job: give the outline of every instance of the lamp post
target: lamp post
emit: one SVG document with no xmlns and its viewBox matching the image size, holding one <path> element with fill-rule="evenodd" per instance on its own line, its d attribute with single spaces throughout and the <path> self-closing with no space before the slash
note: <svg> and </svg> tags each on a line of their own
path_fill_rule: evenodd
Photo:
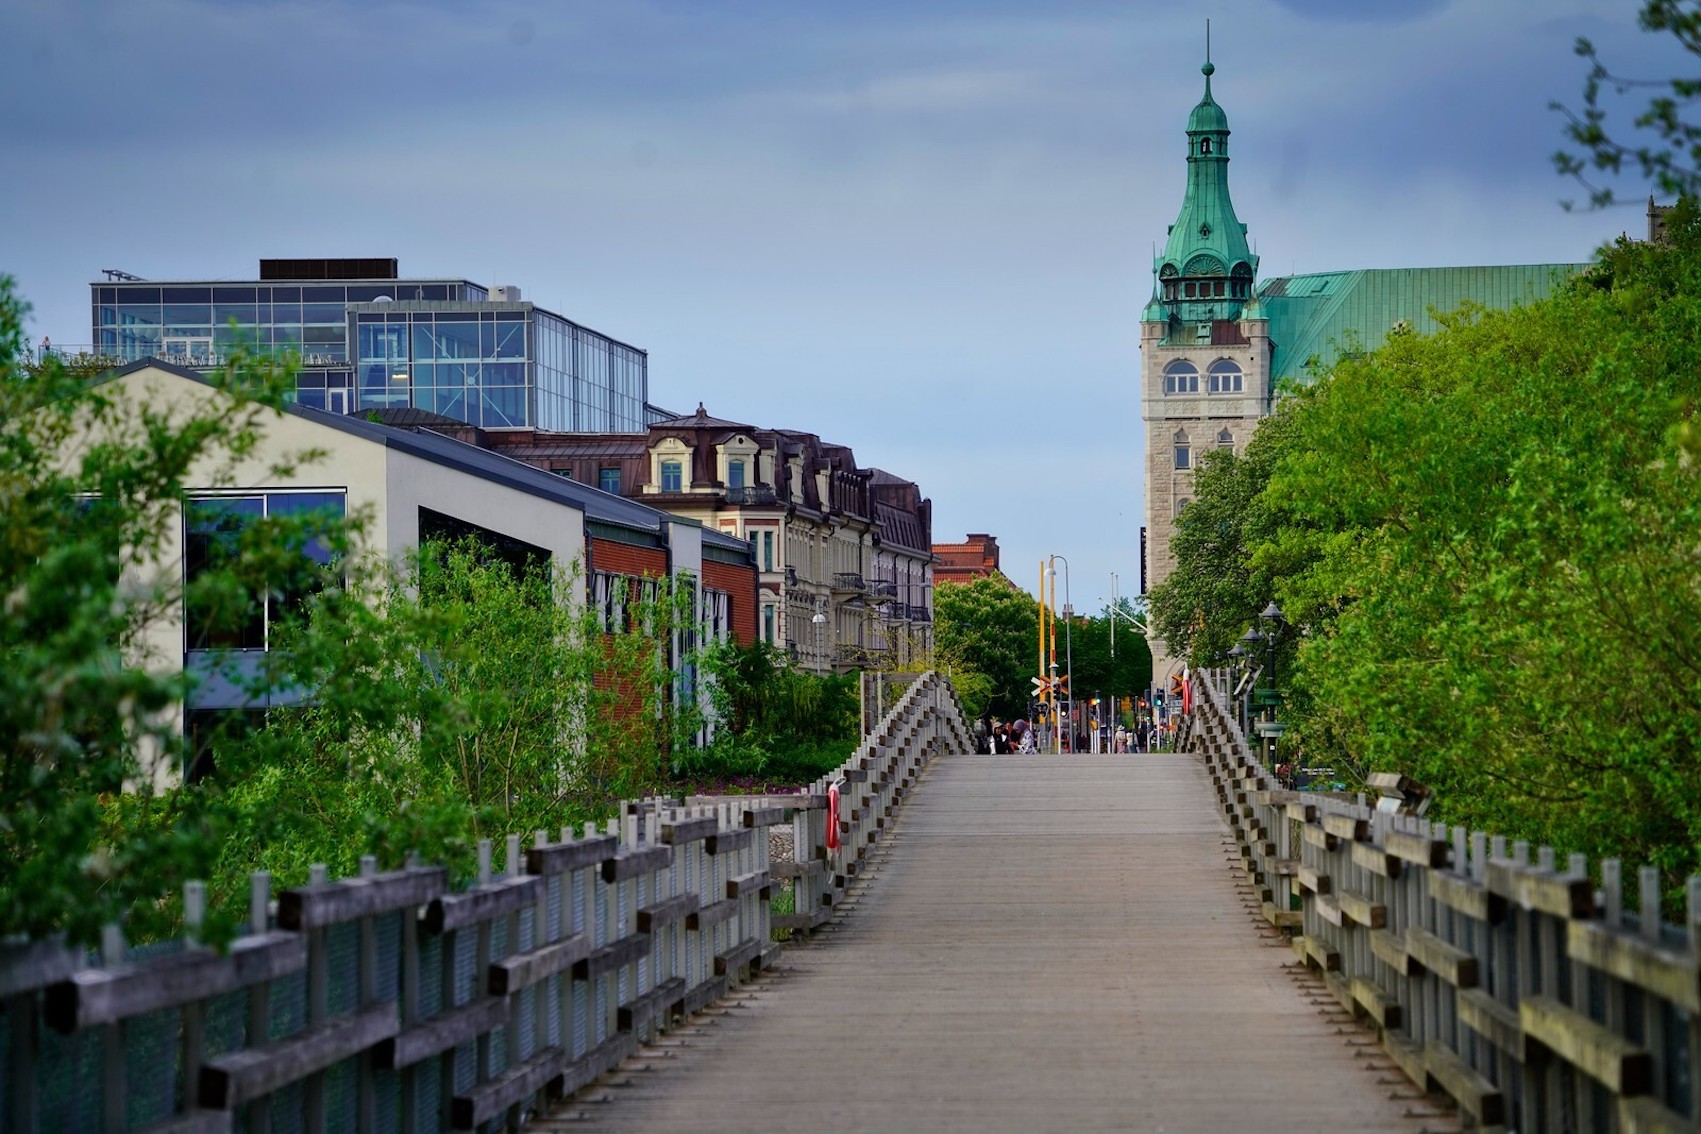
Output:
<svg viewBox="0 0 1701 1134">
<path fill-rule="evenodd" d="M 1066 671 L 1065 704 L 1067 711 L 1066 719 L 1071 729 L 1071 751 L 1074 747 L 1073 719 L 1072 642 L 1071 626 L 1073 611 L 1069 596 L 1069 565 L 1065 556 L 1053 554 L 1049 558 L 1048 574 L 1053 584 L 1053 596 L 1055 597 L 1056 562 L 1062 561 L 1064 568 L 1065 602 L 1061 612 L 1065 618 L 1066 636 Z"/>
<path fill-rule="evenodd" d="M 1292 776 L 1283 777 L 1278 772 L 1278 741 L 1284 727 L 1278 719 L 1279 693 L 1276 680 L 1276 642 L 1286 625 L 1285 616 L 1273 600 L 1258 616 L 1267 628 L 1262 634 L 1255 628 L 1249 629 L 1241 640 L 1250 655 L 1260 642 L 1265 646 L 1266 678 L 1263 689 L 1254 691 L 1255 701 L 1264 710 L 1256 731 L 1265 739 L 1265 761 L 1268 771 L 1286 786 L 1291 786 Z"/>
<path fill-rule="evenodd" d="M 1242 729 L 1243 735 L 1246 727 L 1244 704 L 1238 695 L 1240 683 L 1243 679 L 1243 663 L 1248 651 L 1237 640 L 1227 653 L 1232 660 L 1231 665 L 1236 684 L 1234 688 L 1238 721 Z"/>
<path fill-rule="evenodd" d="M 816 609 L 811 621 L 815 628 L 817 664 L 821 672 L 826 673 L 826 660 L 822 652 L 822 626 L 828 621 L 821 598 L 817 597 L 816 604 Z"/>
</svg>

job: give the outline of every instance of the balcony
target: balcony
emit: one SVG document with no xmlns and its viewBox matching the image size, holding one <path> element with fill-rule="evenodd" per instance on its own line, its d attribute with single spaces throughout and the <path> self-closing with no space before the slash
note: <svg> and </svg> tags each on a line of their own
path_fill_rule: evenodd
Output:
<svg viewBox="0 0 1701 1134">
<path fill-rule="evenodd" d="M 860 573 L 848 572 L 837 572 L 833 574 L 832 590 L 836 593 L 864 593 L 867 588 L 863 577 Z"/>
<path fill-rule="evenodd" d="M 898 594 L 898 586 L 896 582 L 888 581 L 875 581 L 871 588 L 871 593 L 878 598 L 896 598 Z"/>
<path fill-rule="evenodd" d="M 840 643 L 835 652 L 837 664 L 854 668 L 866 668 L 879 666 L 891 658 L 891 650 L 887 647 L 868 646 L 851 643 Z"/>
<path fill-rule="evenodd" d="M 798 584 L 798 576 L 796 566 L 787 566 L 784 571 L 785 579 L 785 583 L 787 587 L 796 587 Z"/>
<path fill-rule="evenodd" d="M 724 492 L 727 505 L 748 506 L 773 506 L 776 502 L 775 490 L 770 486 L 760 485 L 737 488 L 729 488 Z"/>
</svg>

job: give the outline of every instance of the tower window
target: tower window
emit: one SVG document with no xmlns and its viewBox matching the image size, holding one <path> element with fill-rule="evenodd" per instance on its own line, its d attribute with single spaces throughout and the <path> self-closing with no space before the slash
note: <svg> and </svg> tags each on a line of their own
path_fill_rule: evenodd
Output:
<svg viewBox="0 0 1701 1134">
<path fill-rule="evenodd" d="M 1164 391 L 1165 395 L 1199 393 L 1199 372 L 1193 364 L 1184 360 L 1177 360 L 1166 366 L 1164 374 Z"/>
<path fill-rule="evenodd" d="M 1193 298 L 1197 297 L 1197 284 L 1191 282 L 1185 283 L 1185 295 L 1189 298 Z"/>
<path fill-rule="evenodd" d="M 1231 431 L 1226 428 L 1217 434 L 1217 444 L 1219 448 L 1232 448 L 1234 441 Z"/>
<path fill-rule="evenodd" d="M 1207 390 L 1212 394 L 1229 394 L 1244 392 L 1244 375 L 1236 362 L 1224 359 L 1213 363 L 1209 370 Z"/>
<path fill-rule="evenodd" d="M 1212 153 L 1212 142 L 1210 138 L 1206 137 L 1201 140 L 1200 147 L 1201 154 L 1208 155 Z"/>
<path fill-rule="evenodd" d="M 1174 436 L 1174 467 L 1178 470 L 1191 469 L 1191 451 L 1188 436 L 1182 431 L 1178 431 Z"/>
</svg>

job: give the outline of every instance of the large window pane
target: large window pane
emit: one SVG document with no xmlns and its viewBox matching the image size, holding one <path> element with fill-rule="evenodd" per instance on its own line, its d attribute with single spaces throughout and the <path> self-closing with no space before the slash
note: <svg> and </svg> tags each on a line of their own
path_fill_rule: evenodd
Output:
<svg viewBox="0 0 1701 1134">
<path fill-rule="evenodd" d="M 242 533 L 263 515 L 264 501 L 258 497 L 189 500 L 186 510 L 185 577 L 186 589 L 185 617 L 188 649 L 263 649 L 265 644 L 264 606 L 260 598 L 240 585 L 232 573 L 240 555 Z"/>
</svg>

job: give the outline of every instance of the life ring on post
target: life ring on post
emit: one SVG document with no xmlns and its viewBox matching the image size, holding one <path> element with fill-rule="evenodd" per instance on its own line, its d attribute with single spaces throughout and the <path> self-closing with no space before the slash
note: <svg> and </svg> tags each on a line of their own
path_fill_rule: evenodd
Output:
<svg viewBox="0 0 1701 1134">
<path fill-rule="evenodd" d="M 841 844 L 839 828 L 839 803 L 840 793 L 839 784 L 836 782 L 829 787 L 827 795 L 827 817 L 826 846 L 829 851 L 837 851 Z"/>
</svg>

